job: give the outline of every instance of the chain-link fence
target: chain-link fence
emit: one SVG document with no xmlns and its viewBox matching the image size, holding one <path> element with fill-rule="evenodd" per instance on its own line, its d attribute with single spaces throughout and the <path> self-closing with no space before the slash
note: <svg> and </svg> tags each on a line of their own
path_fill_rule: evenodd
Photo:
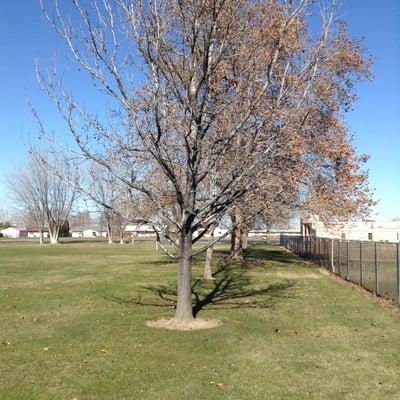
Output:
<svg viewBox="0 0 400 400">
<path fill-rule="evenodd" d="M 280 243 L 294 253 L 304 258 L 325 266 L 333 272 L 349 281 L 356 283 L 370 291 L 379 295 L 390 299 L 400 304 L 400 247 L 399 243 L 395 243 L 352 241 L 346 241 L 324 238 L 317 238 L 297 236 L 281 235 Z"/>
</svg>

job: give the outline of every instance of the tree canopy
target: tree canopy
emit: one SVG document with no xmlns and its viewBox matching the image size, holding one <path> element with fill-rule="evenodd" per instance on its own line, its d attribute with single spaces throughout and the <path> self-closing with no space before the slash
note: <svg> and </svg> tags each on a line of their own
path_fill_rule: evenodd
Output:
<svg viewBox="0 0 400 400">
<path fill-rule="evenodd" d="M 155 224 L 171 246 L 170 255 L 178 260 L 178 298 L 174 325 L 192 322 L 191 259 L 211 245 L 212 241 L 194 250 L 193 245 L 225 216 L 244 210 L 240 218 L 232 218 L 234 226 L 241 224 L 266 210 L 322 213 L 329 219 L 365 214 L 371 204 L 366 175 L 360 167 L 365 157 L 356 155 L 343 115 L 355 100 L 354 85 L 361 79 L 369 78 L 371 62 L 360 42 L 349 37 L 345 24 L 337 18 L 335 2 L 322 2 L 318 8 L 311 0 L 280 1 L 276 0 L 155 0 L 84 2 L 72 0 L 75 13 L 70 19 L 55 3 L 51 12 L 43 2 L 44 13 L 50 23 L 67 44 L 73 61 L 112 102 L 101 117 L 92 114 L 64 87 L 61 79 L 54 73 L 46 80 L 38 69 L 38 77 L 44 91 L 55 104 L 65 121 L 75 145 L 63 149 L 63 156 L 80 160 L 81 167 L 88 163 L 93 163 L 116 179 L 141 215 L 137 217 Z M 48 133 L 45 125 L 38 116 L 41 135 L 48 138 L 51 146 L 60 146 L 61 141 Z M 319 16 L 319 31 L 316 35 L 310 26 L 310 17 Z M 96 200 L 96 195 L 88 186 L 80 189 Z M 108 204 L 122 214 L 124 205 Z"/>
</svg>

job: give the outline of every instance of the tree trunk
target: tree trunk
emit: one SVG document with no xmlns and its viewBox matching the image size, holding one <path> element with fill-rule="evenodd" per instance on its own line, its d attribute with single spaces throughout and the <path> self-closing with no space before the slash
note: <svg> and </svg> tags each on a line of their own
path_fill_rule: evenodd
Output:
<svg viewBox="0 0 400 400">
<path fill-rule="evenodd" d="M 232 254 L 235 245 L 236 237 L 236 233 L 235 229 L 232 228 L 230 238 L 230 254 Z"/>
<path fill-rule="evenodd" d="M 106 215 L 106 227 L 108 239 L 108 242 L 109 244 L 113 244 L 112 230 L 110 221 L 110 217 L 107 217 Z"/>
<path fill-rule="evenodd" d="M 49 225 L 49 232 L 50 240 L 50 244 L 58 244 L 59 242 L 59 227 L 52 227 L 52 229 Z"/>
<path fill-rule="evenodd" d="M 51 235 L 50 236 L 50 244 L 58 244 L 58 240 L 55 236 Z"/>
<path fill-rule="evenodd" d="M 159 243 L 157 239 L 156 238 L 155 247 L 156 251 L 159 251 Z"/>
<path fill-rule="evenodd" d="M 241 212 L 236 209 L 231 216 L 232 223 L 233 227 L 231 235 L 231 250 L 228 259 L 230 262 L 242 264 L 244 263 L 243 250 L 243 227 L 241 222 L 243 218 Z"/>
<path fill-rule="evenodd" d="M 240 227 L 236 227 L 234 231 L 233 240 L 231 246 L 231 252 L 229 258 L 230 261 L 237 263 L 244 263 L 242 240 L 242 234 L 241 229 Z"/>
<path fill-rule="evenodd" d="M 242 239 L 242 246 L 243 250 L 247 250 L 248 246 L 248 232 L 247 230 L 243 232 Z"/>
<path fill-rule="evenodd" d="M 44 237 L 43 230 L 41 229 L 39 229 L 39 243 L 41 246 L 44 242 Z"/>
<path fill-rule="evenodd" d="M 178 277 L 177 304 L 175 318 L 178 322 L 189 322 L 193 320 L 192 297 L 192 289 L 191 285 L 192 277 L 191 265 L 192 261 L 192 233 L 191 231 L 187 233 L 184 232 L 180 234 L 178 261 Z"/>
<path fill-rule="evenodd" d="M 204 271 L 203 278 L 207 280 L 212 280 L 214 279 L 212 275 L 212 267 L 211 269 L 213 256 L 214 245 L 209 245 L 214 241 L 214 237 L 215 227 L 212 227 L 210 233 L 209 239 L 208 242 L 209 246 L 207 249 L 205 265 Z"/>
<path fill-rule="evenodd" d="M 133 232 L 131 242 L 132 246 L 135 242 L 135 237 Z"/>
</svg>

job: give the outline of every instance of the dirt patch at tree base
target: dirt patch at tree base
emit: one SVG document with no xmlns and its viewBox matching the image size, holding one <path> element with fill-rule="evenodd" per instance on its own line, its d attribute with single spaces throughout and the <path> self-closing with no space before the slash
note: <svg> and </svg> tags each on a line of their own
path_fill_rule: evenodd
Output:
<svg viewBox="0 0 400 400">
<path fill-rule="evenodd" d="M 195 330 L 216 328 L 222 324 L 220 320 L 214 319 L 210 319 L 196 318 L 191 321 L 185 322 L 179 321 L 174 318 L 169 319 L 162 319 L 150 321 L 145 322 L 147 327 L 157 328 L 173 330 L 190 331 Z"/>
</svg>

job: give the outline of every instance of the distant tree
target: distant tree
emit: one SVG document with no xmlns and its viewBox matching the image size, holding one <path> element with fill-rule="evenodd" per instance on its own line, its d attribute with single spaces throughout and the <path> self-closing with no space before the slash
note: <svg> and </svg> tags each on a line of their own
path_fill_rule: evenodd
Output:
<svg viewBox="0 0 400 400">
<path fill-rule="evenodd" d="M 70 235 L 70 225 L 68 219 L 64 220 L 60 228 L 59 233 L 59 237 L 61 238 L 65 237 L 69 237 Z"/>
<path fill-rule="evenodd" d="M 12 214 L 6 208 L 2 207 L 0 209 L 0 228 L 3 229 L 7 228 L 8 227 L 11 225 L 12 218 Z"/>
<path fill-rule="evenodd" d="M 40 233 L 40 242 L 43 243 L 43 231 L 46 226 L 48 228 L 51 244 L 56 244 L 59 240 L 61 232 L 66 229 L 66 222 L 71 210 L 76 197 L 76 193 L 68 187 L 56 176 L 51 172 L 41 160 L 45 159 L 54 166 L 58 162 L 54 159 L 50 159 L 50 155 L 46 155 L 37 153 L 29 153 L 27 160 L 17 171 L 8 177 L 8 187 L 14 198 L 16 204 L 22 214 L 34 221 Z M 58 167 L 68 179 L 77 181 L 77 177 L 74 173 L 72 166 L 65 163 L 60 163 Z"/>
<path fill-rule="evenodd" d="M 0 222 L 0 229 L 5 229 L 11 226 L 11 223 L 8 221 L 3 221 L 5 222 Z"/>
<path fill-rule="evenodd" d="M 71 214 L 69 219 L 69 223 L 72 229 L 77 228 L 89 229 L 92 224 L 92 219 L 89 211 L 78 211 L 76 212 Z"/>
<path fill-rule="evenodd" d="M 96 203 L 100 210 L 102 218 L 105 223 L 107 234 L 109 244 L 113 244 L 113 234 L 118 224 L 118 211 L 123 211 L 118 208 L 116 203 L 121 195 L 122 190 L 117 179 L 105 169 L 100 166 L 93 163 L 87 175 L 88 184 L 83 193 Z"/>
</svg>

